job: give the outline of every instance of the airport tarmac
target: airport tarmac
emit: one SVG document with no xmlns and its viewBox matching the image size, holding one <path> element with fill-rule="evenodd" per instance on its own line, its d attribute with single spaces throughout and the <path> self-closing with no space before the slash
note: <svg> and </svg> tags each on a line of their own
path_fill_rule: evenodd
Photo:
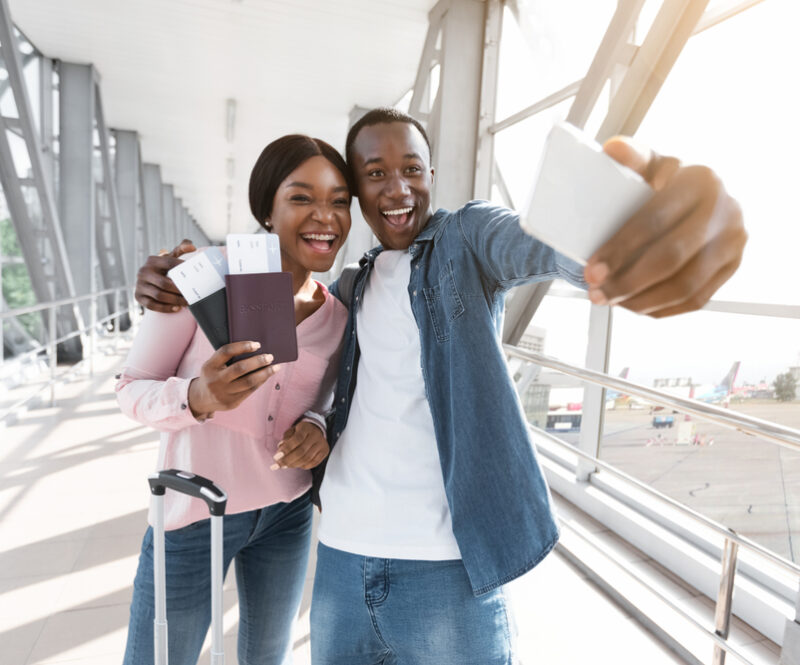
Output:
<svg viewBox="0 0 800 665">
<path fill-rule="evenodd" d="M 688 506 L 794 561 L 800 557 L 800 454 L 776 444 L 694 418 L 696 444 L 678 443 L 679 425 L 687 417 L 664 409 L 657 414 L 674 415 L 674 426 L 655 429 L 652 424 L 654 414 L 647 409 L 622 409 L 607 409 L 600 455 L 601 459 Z M 730 405 L 732 410 L 800 430 L 800 401 L 781 403 L 775 401 L 753 400 Z M 578 431 L 556 434 L 569 443 L 576 444 L 579 436 Z"/>
</svg>

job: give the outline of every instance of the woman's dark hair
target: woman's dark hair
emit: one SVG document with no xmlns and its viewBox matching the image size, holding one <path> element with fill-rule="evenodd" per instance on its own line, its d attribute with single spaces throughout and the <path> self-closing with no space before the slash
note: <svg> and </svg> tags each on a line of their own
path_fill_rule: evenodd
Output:
<svg viewBox="0 0 800 665">
<path fill-rule="evenodd" d="M 338 151 L 324 141 L 304 135 L 295 134 L 284 136 L 268 144 L 261 153 L 252 170 L 249 183 L 249 199 L 251 211 L 258 223 L 266 228 L 265 221 L 271 216 L 274 198 L 280 184 L 292 172 L 308 159 L 315 156 L 323 156 L 340 171 L 347 184 L 351 198 L 354 191 L 352 179 L 344 160 Z"/>
</svg>

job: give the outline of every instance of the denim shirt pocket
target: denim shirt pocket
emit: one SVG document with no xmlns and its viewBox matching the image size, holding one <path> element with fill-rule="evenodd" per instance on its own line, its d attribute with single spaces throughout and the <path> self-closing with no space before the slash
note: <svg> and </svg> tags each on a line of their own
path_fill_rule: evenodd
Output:
<svg viewBox="0 0 800 665">
<path fill-rule="evenodd" d="M 465 312 L 463 301 L 458 291 L 452 265 L 452 261 L 448 260 L 439 275 L 438 283 L 431 287 L 423 288 L 423 293 L 425 298 L 428 311 L 437 341 L 444 342 L 449 341 L 452 323 Z"/>
</svg>

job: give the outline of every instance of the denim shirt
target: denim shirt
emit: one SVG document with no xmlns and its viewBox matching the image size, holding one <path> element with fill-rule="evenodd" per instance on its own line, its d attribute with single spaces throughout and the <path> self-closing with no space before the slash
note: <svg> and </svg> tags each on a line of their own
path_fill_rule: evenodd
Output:
<svg viewBox="0 0 800 665">
<path fill-rule="evenodd" d="M 454 533 L 475 595 L 485 593 L 527 572 L 547 555 L 558 540 L 558 531 L 550 505 L 550 495 L 534 451 L 519 398 L 508 371 L 500 337 L 506 293 L 513 285 L 562 277 L 582 286 L 582 267 L 525 233 L 520 227 L 517 213 L 483 201 L 473 201 L 457 211 L 438 210 L 410 247 L 411 271 L 408 293 L 421 338 L 421 365 L 427 398 L 430 406 Z M 372 266 L 382 247 L 367 251 L 356 274 L 335 396 L 335 411 L 329 421 L 329 440 L 332 448 L 345 428 L 355 388 L 359 355 L 356 316 Z M 338 296 L 338 282 L 329 289 Z M 322 474 L 316 473 L 317 487 Z"/>
</svg>

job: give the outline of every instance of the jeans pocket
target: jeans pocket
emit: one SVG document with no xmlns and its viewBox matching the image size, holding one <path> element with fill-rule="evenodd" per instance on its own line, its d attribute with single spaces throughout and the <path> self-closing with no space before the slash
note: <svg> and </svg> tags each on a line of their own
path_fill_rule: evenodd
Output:
<svg viewBox="0 0 800 665">
<path fill-rule="evenodd" d="M 452 266 L 452 261 L 449 260 L 440 273 L 439 282 L 432 287 L 423 289 L 427 308 L 436 337 L 439 342 L 449 341 L 452 323 L 463 314 L 465 310 L 464 304 L 456 286 L 456 282 Z"/>
</svg>

